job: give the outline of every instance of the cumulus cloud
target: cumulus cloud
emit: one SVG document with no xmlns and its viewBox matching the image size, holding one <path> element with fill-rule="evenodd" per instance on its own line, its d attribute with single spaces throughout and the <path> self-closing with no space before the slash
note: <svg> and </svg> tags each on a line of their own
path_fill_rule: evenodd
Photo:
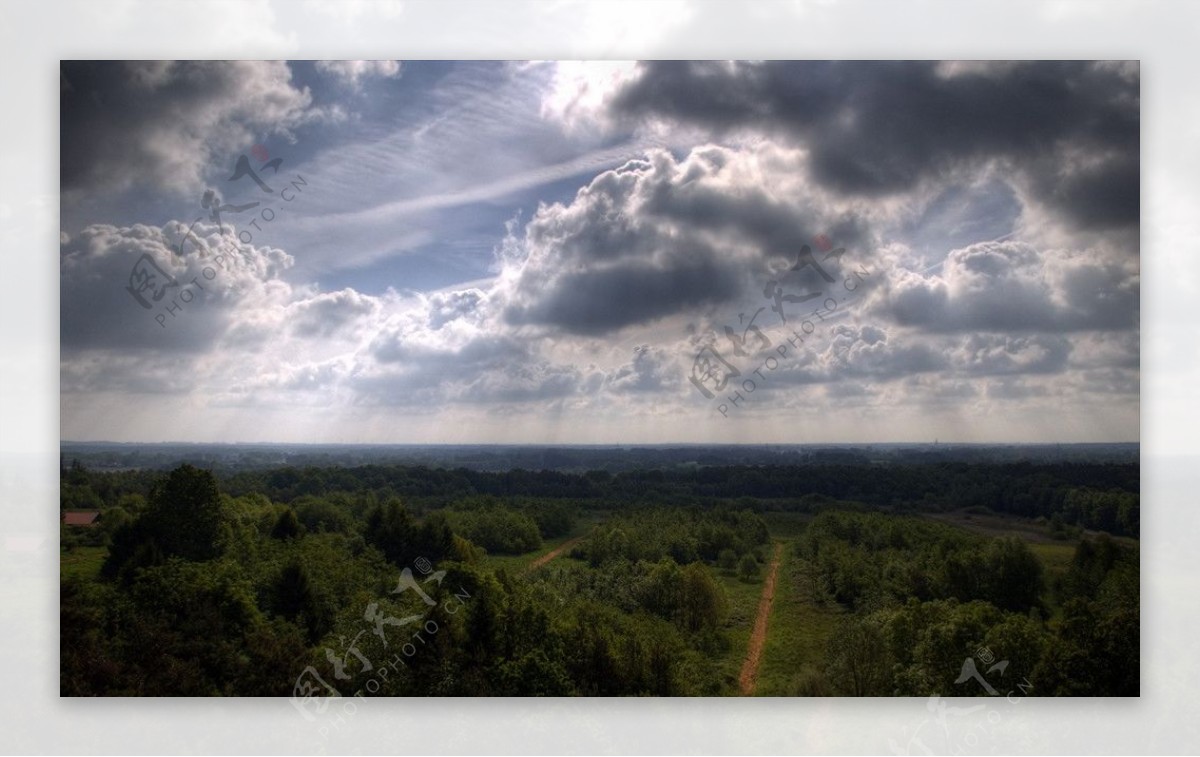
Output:
<svg viewBox="0 0 1200 757">
<path fill-rule="evenodd" d="M 348 371 L 345 362 L 342 358 L 317 363 L 309 362 L 283 365 L 275 372 L 263 374 L 256 386 L 278 388 L 289 391 L 322 391 L 330 388 Z"/>
<path fill-rule="evenodd" d="M 201 222 L 190 226 L 174 221 L 161 227 L 94 225 L 60 241 L 62 382 L 63 392 L 182 393 L 207 390 L 214 397 L 240 396 L 266 390 L 312 390 L 332 386 L 349 372 L 350 358 L 396 298 L 368 296 L 350 289 L 324 293 L 309 287 L 294 287 L 282 278 L 292 265 L 292 257 L 278 248 L 240 243 L 234 229 Z"/>
<path fill-rule="evenodd" d="M 201 222 L 190 226 L 174 221 L 159 227 L 139 224 L 123 227 L 101 224 L 89 226 L 74 236 L 63 235 L 60 250 L 61 342 L 64 351 L 101 348 L 175 352 L 202 351 L 215 343 L 235 321 L 241 305 L 260 307 L 285 303 L 291 295 L 291 288 L 278 277 L 294 263 L 290 255 L 274 247 L 243 244 L 229 228 Z"/>
<path fill-rule="evenodd" d="M 478 287 L 464 290 L 436 293 L 428 298 L 428 316 L 427 323 L 429 328 L 436 331 L 441 329 L 448 324 L 464 319 L 468 319 L 479 313 L 483 312 L 481 308 L 484 304 L 486 296 Z"/>
<path fill-rule="evenodd" d="M 550 400 L 574 393 L 579 389 L 583 376 L 575 366 L 554 362 L 543 357 L 528 345 L 510 336 L 501 334 L 483 333 L 445 341 L 428 340 L 421 331 L 409 331 L 392 323 L 371 343 L 367 350 L 357 355 L 348 386 L 356 393 L 356 401 L 368 404 L 442 407 L 456 403 L 514 403 Z"/>
<path fill-rule="evenodd" d="M 541 109 L 542 116 L 560 121 L 572 130 L 590 128 L 606 129 L 609 124 L 601 122 L 603 108 L 619 89 L 631 80 L 637 72 L 637 63 L 632 61 L 563 61 L 555 64 L 548 91 L 542 102 Z"/>
<path fill-rule="evenodd" d="M 1130 329 L 1136 325 L 1139 299 L 1139 276 L 1135 265 L 1127 260 L 1110 260 L 1084 252 L 1054 250 L 1042 252 L 1020 241 L 978 243 L 950 252 L 940 272 L 926 274 L 896 266 L 889 268 L 883 284 L 872 289 L 872 311 L 899 324 L 935 331 L 1004 330 L 1062 331 Z"/>
<path fill-rule="evenodd" d="M 61 129 L 60 142 L 61 184 L 64 191 L 103 193 L 126 189 L 132 186 L 187 192 L 202 189 L 204 176 L 217 158 L 225 159 L 270 134 L 290 135 L 293 129 L 318 115 L 308 89 L 294 86 L 287 62 L 275 61 L 63 61 L 60 71 Z"/>
<path fill-rule="evenodd" d="M 976 334 L 965 338 L 950 354 L 950 362 L 955 370 L 969 374 L 989 375 L 1055 373 L 1062 371 L 1066 366 L 1071 350 L 1070 341 L 1061 335 L 1043 335 L 1017 336 L 986 334 Z"/>
<path fill-rule="evenodd" d="M 524 97 L 504 100 L 511 132 L 536 124 L 531 143 L 564 122 L 555 150 L 575 149 L 551 175 L 447 194 L 455 205 L 514 203 L 499 219 L 469 278 L 436 291 L 394 290 L 388 282 L 408 282 L 395 245 L 364 269 L 298 270 L 282 248 L 241 243 L 231 223 L 96 223 L 61 237 L 61 372 L 65 435 L 108 436 L 97 420 L 128 412 L 132 429 L 151 428 L 143 413 L 200 408 L 228 410 L 248 438 L 281 417 L 323 434 L 329 420 L 350 440 L 361 427 L 383 441 L 439 437 L 444 418 L 464 440 L 489 423 L 502 441 L 514 417 L 577 442 L 640 417 L 650 437 L 711 439 L 696 418 L 741 429 L 728 438 L 760 442 L 761 425 L 725 419 L 714 409 L 749 378 L 757 388 L 729 415 L 769 421 L 782 433 L 815 433 L 811 419 L 886 422 L 884 436 L 938 414 L 942 438 L 1038 421 L 1052 439 L 1064 408 L 1106 408 L 1078 423 L 1107 438 L 1136 432 L 1140 356 L 1136 197 L 1138 80 L 1137 64 L 923 63 L 732 63 L 556 66 L 550 97 L 539 104 L 548 64 L 504 67 L 504 77 L 537 72 Z M 181 189 L 201 182 L 213 156 L 243 149 L 262 134 L 292 130 L 320 113 L 284 64 L 113 64 L 63 64 L 64 211 L 120 188 Z M 424 78 L 386 62 L 334 62 L 317 68 L 347 85 L 319 90 L 348 102 L 367 77 L 409 75 L 421 114 L 462 130 L 446 92 L 420 99 Z M 742 372 L 722 396 L 703 397 L 688 380 L 701 347 L 716 349 Z M 372 236 L 344 224 L 332 235 L 320 214 L 310 221 L 323 255 L 361 261 Z M 397 166 L 410 159 L 409 142 L 357 142 L 343 170 L 352 175 L 378 154 Z M 800 264 L 804 244 L 821 255 L 843 246 L 846 259 L 826 259 L 833 281 Z M 819 290 L 837 306 L 826 318 L 808 314 L 823 300 L 773 298 Z M 628 144 L 664 144 L 630 161 Z M 496 150 L 502 142 L 474 139 L 472 150 Z M 147 193 L 112 193 L 134 207 Z M 409 419 L 419 419 L 424 436 L 409 436 Z M 841 280 L 858 269 L 854 291 Z M 432 214 L 429 240 L 442 235 Z"/>
<path fill-rule="evenodd" d="M 294 335 L 310 338 L 327 338 L 340 331 L 370 320 L 381 308 L 376 298 L 363 295 L 352 289 L 347 288 L 336 292 L 319 294 L 289 305 L 285 316 Z"/>
<path fill-rule="evenodd" d="M 740 150 L 709 145 L 695 148 L 680 160 L 664 149 L 597 176 L 567 204 L 542 205 L 525 228 L 518 256 L 508 244 L 500 289 L 508 323 L 547 326 L 571 333 L 596 336 L 673 315 L 732 303 L 747 292 L 760 291 L 770 276 L 793 260 L 802 246 L 823 233 L 852 246 L 866 237 L 867 222 L 852 207 L 830 204 L 808 191 L 801 177 L 804 154 L 769 146 Z"/>
<path fill-rule="evenodd" d="M 376 77 L 383 78 L 395 78 L 401 75 L 402 64 L 395 60 L 339 60 L 337 61 L 317 61 L 316 66 L 317 70 L 334 77 L 354 89 L 359 89 L 364 79 Z"/>
<path fill-rule="evenodd" d="M 948 367 L 947 360 L 936 346 L 926 341 L 906 338 L 879 326 L 863 324 L 859 325 L 840 325 L 832 328 L 828 340 L 792 353 L 764 382 L 763 387 L 769 391 L 782 385 L 862 383 L 866 381 L 886 382 L 899 378 L 942 370 Z"/>
<path fill-rule="evenodd" d="M 630 393 L 659 393 L 680 385 L 682 373 L 677 361 L 663 349 L 646 345 L 641 345 L 635 349 L 633 358 L 630 362 L 619 367 L 606 376 L 605 383 L 606 388 L 619 394 Z"/>
<path fill-rule="evenodd" d="M 613 118 L 634 126 L 663 122 L 701 128 L 714 135 L 763 134 L 806 148 L 812 156 L 811 176 L 824 187 L 844 194 L 879 197 L 910 191 L 931 177 L 954 176 L 996 165 L 1071 224 L 1083 228 L 1111 228 L 1137 224 L 1139 209 L 1139 82 L 1136 62 L 1119 66 L 1087 62 L 1008 62 L 1003 64 L 926 62 L 697 62 L 647 61 L 593 109 L 601 118 Z"/>
<path fill-rule="evenodd" d="M 374 297 L 349 288 L 328 292 L 290 285 L 281 277 L 292 265 L 291 256 L 279 249 L 239 243 L 235 229 L 202 222 L 189 226 L 174 221 L 161 227 L 94 225 L 61 240 L 62 386 L 64 392 L 96 392 L 178 394 L 205 392 L 222 403 L 249 406 L 287 400 L 297 392 L 319 393 L 330 401 L 375 404 L 522 402 L 568 395 L 578 390 L 585 375 L 576 366 L 546 357 L 538 342 L 518 337 L 500 320 L 486 293 L 476 287 L 402 298 L 394 293 Z M 144 288 L 137 271 L 149 271 L 150 281 Z M 150 308 L 143 307 L 130 289 L 139 291 Z"/>
<path fill-rule="evenodd" d="M 460 403 L 515 403 L 563 397 L 576 391 L 583 376 L 574 365 L 560 363 L 545 356 L 540 342 L 523 338 L 504 325 L 487 295 L 477 288 L 432 293 L 393 311 L 354 357 L 354 364 L 348 383 L 361 403 L 391 405 L 410 405 Z"/>
</svg>

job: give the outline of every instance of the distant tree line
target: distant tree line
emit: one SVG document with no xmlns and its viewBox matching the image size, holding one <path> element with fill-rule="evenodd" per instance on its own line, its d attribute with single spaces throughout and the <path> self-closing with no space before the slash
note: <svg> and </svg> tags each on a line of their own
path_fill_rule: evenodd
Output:
<svg viewBox="0 0 1200 757">
<path fill-rule="evenodd" d="M 234 497 L 257 493 L 277 502 L 292 504 L 311 498 L 341 497 L 350 509 L 361 510 L 394 498 L 402 499 L 417 514 L 471 500 L 524 498 L 549 503 L 572 503 L 577 507 L 607 509 L 617 506 L 710 505 L 735 499 L 745 509 L 818 512 L 831 501 L 854 502 L 891 511 L 941 511 L 976 508 L 1135 537 L 1140 532 L 1139 465 L 1122 463 L 974 463 L 948 462 L 903 464 L 814 464 L 799 466 L 718 466 L 630 471 L 616 474 L 601 471 L 573 474 L 550 471 L 513 470 L 501 473 L 395 465 L 368 465 L 350 468 L 289 468 L 234 473 L 221 480 L 223 490 Z M 74 467 L 63 472 L 62 507 L 66 509 L 112 508 L 138 509 L 160 474 L 150 471 L 97 473 Z M 546 538 L 545 512 L 529 511 Z"/>
</svg>

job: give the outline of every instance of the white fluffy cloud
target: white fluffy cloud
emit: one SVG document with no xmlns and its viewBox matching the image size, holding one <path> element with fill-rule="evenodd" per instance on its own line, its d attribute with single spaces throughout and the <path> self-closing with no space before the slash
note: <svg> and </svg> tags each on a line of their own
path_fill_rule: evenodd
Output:
<svg viewBox="0 0 1200 757">
<path fill-rule="evenodd" d="M 278 277 L 293 264 L 292 258 L 284 251 L 267 246 L 259 247 L 240 243 L 227 225 L 224 233 L 214 224 L 198 223 L 191 227 L 177 221 L 160 227 L 92 225 L 73 237 L 64 234 L 60 250 L 61 338 L 64 351 L 95 349 L 165 352 L 196 352 L 214 345 L 247 308 L 283 305 L 291 297 L 291 288 Z M 150 277 L 140 295 L 147 309 L 130 290 L 142 290 L 142 271 Z"/>
<path fill-rule="evenodd" d="M 567 204 L 542 205 L 526 227 L 519 243 L 522 257 L 514 255 L 510 244 L 500 286 L 509 323 L 531 324 L 583 335 L 600 335 L 682 313 L 702 311 L 717 306 L 732 308 L 746 293 L 761 289 L 773 273 L 786 267 L 803 245 L 823 233 L 846 244 L 861 243 L 866 237 L 866 222 L 852 204 L 835 204 L 811 192 L 803 180 L 804 154 L 767 145 L 740 150 L 708 145 L 695 148 L 680 160 L 664 149 L 597 176 Z"/>
<path fill-rule="evenodd" d="M 371 77 L 388 78 L 394 78 L 400 76 L 402 69 L 402 64 L 395 60 L 339 60 L 337 61 L 318 61 L 315 66 L 319 71 L 333 76 L 354 89 L 361 87 L 363 80 Z"/>
<path fill-rule="evenodd" d="M 949 253 L 940 272 L 927 274 L 903 268 L 901 256 L 893 255 L 887 262 L 891 272 L 884 286 L 874 288 L 873 312 L 901 324 L 933 331 L 1046 331 L 1050 332 L 1129 329 L 1136 325 L 1139 294 L 1139 275 L 1135 261 L 1126 257 L 1114 260 L 1087 251 L 1065 250 L 1040 251 L 1019 241 L 977 243 Z"/>
</svg>

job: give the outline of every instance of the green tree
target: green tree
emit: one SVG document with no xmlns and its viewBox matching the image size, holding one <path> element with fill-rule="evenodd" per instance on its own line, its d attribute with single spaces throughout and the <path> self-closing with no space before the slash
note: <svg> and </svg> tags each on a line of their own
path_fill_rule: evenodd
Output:
<svg viewBox="0 0 1200 757">
<path fill-rule="evenodd" d="M 726 548 L 719 551 L 716 563 L 719 568 L 731 573 L 737 568 L 737 554 L 732 548 Z"/>
<path fill-rule="evenodd" d="M 537 525 L 532 518 L 523 513 L 506 509 L 493 507 L 486 509 L 455 513 L 455 530 L 472 542 L 493 553 L 512 554 L 521 554 L 538 549 L 542 542 Z"/>
<path fill-rule="evenodd" d="M 354 527 L 356 521 L 345 505 L 338 505 L 325 499 L 311 496 L 305 496 L 292 503 L 298 519 L 308 532 L 333 532 L 350 533 Z"/>
<path fill-rule="evenodd" d="M 414 548 L 415 525 L 406 508 L 396 500 L 390 499 L 385 503 L 374 508 L 368 517 L 364 536 L 367 541 L 379 548 L 386 558 L 394 564 L 403 566 L 419 557 Z"/>
<path fill-rule="evenodd" d="M 293 561 L 284 567 L 275 583 L 275 608 L 281 616 L 293 621 L 306 630 L 309 644 L 315 644 L 329 629 L 330 619 L 318 600 L 307 571 L 301 562 Z"/>
<path fill-rule="evenodd" d="M 1043 568 L 1041 562 L 1024 541 L 1016 537 L 1005 537 L 992 540 L 984 554 L 986 585 L 985 597 L 1001 609 L 1023 612 L 1039 605 L 1043 588 Z"/>
<path fill-rule="evenodd" d="M 211 471 L 196 468 L 185 464 L 170 472 L 166 481 L 153 491 L 151 497 L 151 510 L 147 513 L 155 539 L 167 556 L 178 556 L 188 560 L 201 561 L 212 559 L 219 554 L 219 538 L 221 534 L 222 512 L 221 502 L 216 480 Z"/>
<path fill-rule="evenodd" d="M 712 577 L 703 563 L 695 562 L 683 568 L 680 578 L 681 586 L 681 603 L 679 611 L 679 623 L 686 630 L 692 632 L 717 629 L 728 611 L 728 602 L 723 590 Z"/>
<path fill-rule="evenodd" d="M 110 540 L 116 532 L 132 523 L 134 519 L 124 508 L 117 506 L 104 511 L 101 521 L 101 527 Z"/>
<path fill-rule="evenodd" d="M 212 471 L 198 469 L 190 465 L 183 465 L 174 470 L 152 490 L 148 509 L 132 523 L 116 531 L 101 574 L 111 577 L 117 575 L 130 562 L 143 567 L 160 563 L 163 558 L 178 557 L 191 561 L 208 561 L 220 555 L 224 521 L 222 501 Z"/>
<path fill-rule="evenodd" d="M 881 696 L 890 694 L 892 661 L 884 634 L 878 623 L 871 619 L 858 616 L 850 616 L 840 622 L 828 643 L 826 655 L 826 679 L 840 694 L 850 696 Z"/>
<path fill-rule="evenodd" d="M 746 554 L 739 560 L 737 572 L 740 579 L 747 582 L 757 580 L 760 574 L 759 565 L 752 555 Z"/>
<path fill-rule="evenodd" d="M 426 558 L 436 564 L 447 558 L 453 559 L 456 557 L 455 536 L 445 514 L 440 511 L 435 511 L 424 518 L 416 530 L 414 536 L 414 550 L 417 556 Z"/>
<path fill-rule="evenodd" d="M 303 528 L 298 519 L 295 511 L 290 508 L 286 508 L 279 516 L 274 525 L 271 531 L 271 538 L 284 541 L 297 538 L 302 534 Z"/>
</svg>

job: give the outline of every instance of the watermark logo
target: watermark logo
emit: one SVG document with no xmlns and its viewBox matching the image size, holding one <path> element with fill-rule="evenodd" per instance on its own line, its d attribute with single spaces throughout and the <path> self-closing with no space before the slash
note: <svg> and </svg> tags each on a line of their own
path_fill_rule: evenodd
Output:
<svg viewBox="0 0 1200 757">
<path fill-rule="evenodd" d="M 1000 711 L 985 704 L 960 707 L 947 704 L 939 694 L 932 694 L 926 702 L 926 711 L 930 714 L 908 734 L 908 728 L 904 729 L 904 742 L 889 738 L 889 747 L 895 755 L 922 754 L 926 755 L 976 753 L 984 741 L 994 736 L 995 728 L 1004 720 Z M 973 680 L 979 684 L 988 697 L 1002 696 L 1000 692 L 987 677 L 996 673 L 1001 683 L 1009 665 L 1009 660 L 996 661 L 991 649 L 980 645 L 974 656 L 965 658 L 954 685 L 963 685 Z M 1026 677 L 1003 695 L 1010 705 L 1018 704 L 1034 687 Z M 987 668 L 981 674 L 975 658 Z M 982 712 L 983 718 L 970 717 Z M 975 693 L 962 696 L 979 695 Z"/>
<path fill-rule="evenodd" d="M 234 261 L 239 251 L 238 243 L 252 244 L 255 232 L 264 231 L 262 224 L 274 221 L 277 216 L 275 208 L 263 206 L 263 199 L 242 203 L 227 203 L 215 189 L 207 188 L 200 198 L 200 207 L 207 211 L 207 219 L 216 225 L 222 238 L 220 243 L 214 247 L 199 239 L 193 230 L 206 216 L 201 214 L 194 220 L 172 252 L 177 259 L 184 259 L 184 245 L 190 240 L 204 260 L 212 253 L 211 265 L 202 266 L 201 275 L 182 283 L 166 271 L 147 252 L 141 255 L 132 268 L 126 289 L 143 309 L 155 311 L 154 319 L 164 330 L 200 292 L 207 291 L 199 280 L 211 281 L 216 278 L 218 269 L 226 271 L 226 264 Z M 232 183 L 245 179 L 257 186 L 262 193 L 279 197 L 285 204 L 294 201 L 308 183 L 300 173 L 277 190 L 263 179 L 269 169 L 271 181 L 276 183 L 283 158 L 271 158 L 265 146 L 257 144 L 249 151 L 259 166 L 256 170 L 247 155 L 241 154 L 235 162 L 233 173 L 226 181 Z M 232 237 L 234 228 L 225 229 L 226 216 L 260 209 L 237 233 L 235 242 Z M 164 301 L 170 289 L 172 296 Z"/>
<path fill-rule="evenodd" d="M 792 351 L 798 351 L 807 341 L 815 341 L 818 325 L 846 312 L 846 306 L 854 301 L 861 286 L 871 272 L 861 265 L 844 276 L 840 270 L 845 247 L 835 247 L 827 235 L 821 234 L 813 239 L 813 246 L 803 244 L 791 266 L 765 284 L 762 295 L 769 303 L 757 309 L 747 321 L 744 313 L 739 313 L 737 329 L 727 324 L 722 329 L 729 346 L 725 355 L 711 344 L 704 345 L 696 353 L 688 380 L 705 399 L 711 401 L 728 392 L 732 381 L 733 394 L 723 396 L 716 409 L 726 419 L 755 391 Z M 757 320 L 769 308 L 779 321 L 767 327 L 784 331 L 777 346 Z M 809 314 L 793 307 L 819 299 L 822 303 Z M 757 361 L 765 351 L 766 357 L 751 371 L 745 361 Z M 814 245 L 820 254 L 820 260 L 813 250 Z"/>
<path fill-rule="evenodd" d="M 363 621 L 369 625 L 358 632 L 347 644 L 345 636 L 339 637 L 340 649 L 324 648 L 324 654 L 333 671 L 334 685 L 326 681 L 313 666 L 307 666 L 297 678 L 289 701 L 307 722 L 319 724 L 318 729 L 323 738 L 329 738 L 331 730 L 338 731 L 357 713 L 358 705 L 367 695 L 376 694 L 391 675 L 399 674 L 407 659 L 413 658 L 440 630 L 438 622 L 427 618 L 427 612 L 438 604 L 423 587 L 431 583 L 440 587 L 447 574 L 446 570 L 436 570 L 428 559 L 419 556 L 413 564 L 423 577 L 419 582 L 411 568 L 405 566 L 391 595 L 403 595 L 409 592 L 421 599 L 426 612 L 396 617 L 381 609 L 378 602 L 369 602 L 363 614 Z M 359 639 L 369 633 L 378 637 L 384 648 L 397 650 L 390 661 L 371 661 L 358 646 Z M 442 603 L 442 610 L 449 615 L 455 615 L 471 595 L 462 587 Z M 398 640 L 389 630 L 415 625 L 417 631 Z M 354 690 L 350 698 L 343 697 L 337 685 L 345 688 L 347 681 Z M 335 707 L 335 700 L 346 700 Z M 396 647 L 391 647 L 391 642 L 399 642 Z"/>
<path fill-rule="evenodd" d="M 134 266 L 130 273 L 129 284 L 126 289 L 144 309 L 153 309 L 154 305 L 145 297 L 149 292 L 152 302 L 156 303 L 162 300 L 168 288 L 172 287 L 179 288 L 179 282 L 169 274 L 162 270 L 148 253 L 143 253 Z"/>
</svg>

